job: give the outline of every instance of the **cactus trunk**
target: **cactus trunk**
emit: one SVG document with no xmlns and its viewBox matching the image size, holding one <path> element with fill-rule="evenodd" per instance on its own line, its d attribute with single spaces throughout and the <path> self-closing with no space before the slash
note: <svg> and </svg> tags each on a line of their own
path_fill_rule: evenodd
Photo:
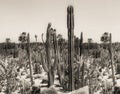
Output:
<svg viewBox="0 0 120 94">
<path fill-rule="evenodd" d="M 82 56 L 83 52 L 83 33 L 81 31 L 81 33 L 80 46 L 80 58 Z M 84 63 L 83 61 L 82 70 L 82 78 L 81 83 L 82 81 L 81 85 L 83 88 L 84 84 Z M 81 63 L 82 63 L 82 62 L 81 61 Z"/>
<path fill-rule="evenodd" d="M 34 83 L 33 81 L 33 77 L 32 64 L 31 60 L 30 47 L 30 38 L 28 33 L 28 42 L 27 40 L 28 44 L 28 55 L 29 63 L 30 73 L 31 85 L 31 87 Z"/>
<path fill-rule="evenodd" d="M 68 35 L 68 57 L 69 71 L 69 87 L 70 91 L 73 91 L 74 89 L 74 70 L 73 72 L 74 68 L 73 70 L 74 56 L 74 20 L 73 7 L 71 6 L 70 5 L 67 9 L 67 21 Z"/>
<path fill-rule="evenodd" d="M 58 45 L 57 41 L 56 30 L 54 30 L 55 32 L 53 35 L 53 41 L 54 49 L 55 59 L 53 67 L 54 72 L 57 68 L 58 62 Z"/>
<path fill-rule="evenodd" d="M 82 47 L 83 41 L 83 33 L 81 31 L 81 35 L 80 38 L 81 36 L 80 43 L 80 57 L 82 55 L 83 49 L 83 45 Z"/>
<path fill-rule="evenodd" d="M 113 88 L 115 85 L 115 77 L 114 68 L 113 61 L 112 48 L 112 37 L 110 32 L 110 52 L 111 64 L 112 72 L 113 84 Z"/>
<path fill-rule="evenodd" d="M 57 67 L 57 60 L 58 62 L 57 57 L 57 45 L 56 32 L 54 35 L 53 31 L 54 32 L 52 28 L 51 29 L 51 24 L 48 24 L 47 32 L 46 41 L 46 54 L 48 66 L 48 87 L 52 86 L 54 83 L 54 78 L 55 74 L 54 76 L 55 72 L 54 74 L 56 67 L 57 69 L 56 65 Z M 55 56 L 53 59 L 52 56 L 53 56 L 55 55 Z M 52 42 L 53 40 L 53 44 Z M 54 43 L 54 47 L 53 45 Z M 54 52 L 53 50 L 54 48 Z M 53 60 L 54 58 L 54 62 Z"/>
<path fill-rule="evenodd" d="M 50 30 L 47 30 L 47 34 L 46 45 L 46 53 L 48 66 L 49 71 L 48 72 L 48 87 L 50 87 L 53 83 L 52 76 L 51 67 L 51 63 L 50 50 L 51 50 L 50 43 L 50 37 L 51 33 Z"/>
</svg>

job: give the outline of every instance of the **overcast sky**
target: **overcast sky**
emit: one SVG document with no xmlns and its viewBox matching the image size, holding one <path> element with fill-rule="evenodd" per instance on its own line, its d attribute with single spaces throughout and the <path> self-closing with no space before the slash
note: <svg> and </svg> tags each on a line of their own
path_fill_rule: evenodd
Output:
<svg viewBox="0 0 120 94">
<path fill-rule="evenodd" d="M 62 34 L 64 38 L 67 38 L 67 27 L 66 22 L 67 14 L 66 10 L 68 5 L 73 5 L 74 7 L 75 23 L 75 27 L 74 31 L 76 36 L 80 36 L 80 32 L 83 32 L 84 36 L 84 40 L 85 42 L 88 38 L 92 38 L 94 42 L 99 42 L 100 40 L 101 35 L 105 32 L 111 32 L 113 37 L 113 41 L 120 41 L 120 0 L 0 0 L 0 42 L 4 42 L 6 37 L 7 38 L 11 38 L 11 42 L 12 41 L 18 42 L 18 38 L 21 32 L 29 32 L 31 37 L 31 41 L 35 41 L 34 35 L 37 34 L 38 36 L 38 41 L 41 41 L 41 33 L 46 33 L 47 24 L 50 22 L 52 23 L 52 27 L 56 29 L 58 33 Z"/>
</svg>

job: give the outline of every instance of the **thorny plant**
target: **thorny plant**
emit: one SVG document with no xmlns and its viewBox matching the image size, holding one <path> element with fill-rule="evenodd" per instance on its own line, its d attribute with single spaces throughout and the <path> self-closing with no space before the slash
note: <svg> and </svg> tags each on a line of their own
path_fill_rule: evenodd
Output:
<svg viewBox="0 0 120 94">
<path fill-rule="evenodd" d="M 0 68 L 1 66 L 0 71 L 2 75 L 0 77 L 0 85 L 5 88 L 5 90 L 6 94 L 10 94 L 14 91 L 16 90 L 17 86 L 17 78 L 16 80 L 17 74 L 17 64 L 15 59 L 11 58 L 12 59 L 8 58 L 4 61 L 2 60 L 0 60 Z"/>
</svg>

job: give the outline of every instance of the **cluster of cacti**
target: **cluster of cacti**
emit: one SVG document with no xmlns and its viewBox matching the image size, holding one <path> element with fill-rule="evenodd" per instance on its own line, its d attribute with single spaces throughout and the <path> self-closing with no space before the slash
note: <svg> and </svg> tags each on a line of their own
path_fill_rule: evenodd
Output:
<svg viewBox="0 0 120 94">
<path fill-rule="evenodd" d="M 42 54 L 44 53 L 41 54 L 42 64 L 44 69 L 48 74 L 48 86 L 49 86 L 53 85 L 54 81 L 54 73 L 57 67 L 57 69 L 60 83 L 63 88 L 64 89 L 69 90 L 71 91 L 75 89 L 80 88 L 80 81 L 79 83 L 80 75 L 80 64 L 75 63 L 73 62 L 81 62 L 78 60 L 80 60 L 79 56 L 81 56 L 82 52 L 82 48 L 83 36 L 81 32 L 81 39 L 78 38 L 74 39 L 74 22 L 73 7 L 71 6 L 70 5 L 67 9 L 67 18 L 68 36 L 68 44 L 67 49 L 65 48 L 63 48 L 63 46 L 65 47 L 66 46 L 64 42 L 66 42 L 65 41 L 61 39 L 57 40 L 56 35 L 56 34 L 53 29 L 51 28 L 51 24 L 48 24 L 46 39 L 46 42 L 45 47 L 46 53 Z M 77 64 L 77 71 L 74 71 L 75 65 L 76 64 Z M 77 72 L 77 76 L 75 79 L 74 76 Z M 77 61 L 74 60 L 74 58 L 77 58 Z M 52 62 L 52 58 L 54 60 L 54 62 Z M 83 70 L 84 68 L 84 63 L 83 65 Z M 65 50 L 67 50 L 68 49 L 67 53 Z M 74 44 L 75 41 L 75 46 Z M 75 48 L 75 53 L 74 51 Z M 52 33 L 54 32 L 54 34 Z M 55 57 L 53 58 L 51 57 Z"/>
<path fill-rule="evenodd" d="M 52 27 L 51 29 L 51 24 L 49 23 L 47 28 L 46 39 L 45 48 L 43 52 L 41 52 L 41 56 L 42 64 L 44 69 L 48 74 L 48 87 L 54 84 L 54 79 L 55 71 L 57 68 L 57 72 L 59 77 L 60 84 L 63 88 L 64 89 L 71 91 L 72 91 L 81 87 L 82 86 L 84 86 L 84 61 L 81 69 L 81 64 L 80 58 L 81 58 L 83 51 L 83 46 L 82 48 L 83 40 L 83 33 L 81 33 L 80 40 L 77 36 L 77 39 L 74 35 L 74 13 L 73 8 L 72 6 L 68 6 L 67 11 L 67 19 L 68 37 L 68 43 L 67 48 L 62 48 L 65 47 L 65 41 L 61 39 L 63 38 L 57 40 L 56 32 Z M 81 77 L 80 78 L 80 73 L 83 76 Z M 64 50 L 68 50 L 67 52 Z M 80 63 L 76 63 L 79 62 L 80 62 Z M 76 78 L 75 76 L 76 74 Z M 81 78 L 81 82 L 80 80 Z M 80 72 L 81 71 L 83 72 Z"/>
<path fill-rule="evenodd" d="M 83 51 L 82 47 L 83 39 L 83 35 L 81 32 L 81 39 L 74 37 L 74 20 L 73 7 L 71 6 L 69 6 L 67 10 L 67 20 L 68 36 L 68 57 L 69 73 L 69 88 L 71 91 L 77 88 L 79 88 L 80 88 L 80 76 L 79 78 L 80 74 L 80 64 L 78 64 L 77 71 L 75 72 L 74 67 L 75 67 L 74 65 L 75 63 L 73 62 L 80 62 L 80 58 L 82 54 L 82 49 Z M 82 69 L 82 85 L 84 82 L 84 64 L 83 62 Z M 76 73 L 77 73 L 77 76 L 75 80 L 74 78 L 75 73 Z M 73 59 L 76 58 L 76 61 Z M 77 86 L 76 88 L 76 84 L 77 84 Z M 76 83 L 75 82 L 77 81 L 77 83 Z M 82 86 L 84 86 L 83 84 Z"/>
<path fill-rule="evenodd" d="M 25 91 L 31 92 L 30 88 L 32 85 L 33 90 L 33 91 L 37 89 L 40 94 L 40 88 L 36 87 L 33 86 L 34 85 L 34 81 L 32 81 L 38 77 L 42 77 L 33 75 L 33 70 L 34 68 L 34 72 L 35 74 L 39 73 L 42 73 L 42 68 L 47 72 L 48 80 L 44 79 L 43 78 L 43 82 L 48 82 L 48 87 L 49 87 L 55 84 L 54 83 L 56 73 L 57 73 L 59 82 L 64 91 L 72 91 L 76 89 L 86 86 L 84 85 L 88 85 L 90 90 L 90 94 L 93 94 L 95 90 L 99 89 L 98 88 L 96 84 L 100 83 L 101 79 L 97 79 L 104 73 L 101 72 L 104 67 L 104 65 L 111 68 L 111 75 L 113 79 L 113 85 L 114 87 L 116 83 L 115 80 L 114 65 L 113 60 L 114 62 L 112 47 L 112 40 L 111 35 L 110 33 L 110 37 L 108 33 L 104 33 L 100 40 L 107 44 L 109 42 L 109 46 L 107 45 L 109 47 L 109 51 L 105 44 L 105 49 L 101 47 L 102 51 L 100 48 L 100 54 L 99 59 L 96 52 L 95 54 L 96 56 L 91 55 L 91 50 L 90 43 L 91 45 L 91 40 L 90 38 L 87 44 L 86 42 L 86 46 L 84 46 L 83 39 L 83 34 L 81 31 L 80 38 L 75 36 L 74 35 L 74 11 L 73 6 L 68 6 L 67 9 L 67 19 L 68 39 L 67 41 L 61 37 L 63 36 L 59 34 L 57 37 L 56 30 L 51 27 L 51 23 L 48 24 L 46 35 L 46 40 L 44 43 L 43 37 L 43 33 L 42 35 L 42 39 L 43 41 L 42 46 L 38 44 L 38 45 L 37 46 L 37 35 L 35 35 L 36 43 L 35 47 L 31 50 L 32 47 L 30 43 L 30 37 L 29 33 L 24 32 L 20 35 L 19 40 L 22 43 L 19 52 L 18 56 L 16 56 L 16 52 L 17 48 L 14 49 L 13 57 L 15 58 L 18 57 L 19 59 L 20 64 L 18 66 L 20 67 L 17 69 L 20 73 L 20 68 L 22 67 L 26 67 L 25 69 L 27 73 L 27 67 L 25 66 L 29 65 L 30 74 L 26 77 L 30 78 L 31 86 L 30 84 L 23 85 L 23 88 L 21 89 L 21 93 L 25 93 Z M 1 82 L 7 80 L 6 93 L 8 94 L 12 94 L 12 91 L 16 90 L 16 87 L 12 86 L 14 85 L 16 80 L 16 76 L 14 72 L 14 63 L 13 65 L 11 61 L 6 67 L 2 64 L 0 62 L 1 70 L 0 68 L 1 73 L 0 80 L 0 84 L 4 82 Z M 42 92 L 43 94 L 46 93 L 54 93 L 56 94 L 56 91 L 52 88 Z M 8 44 L 6 47 L 5 45 L 5 52 L 4 59 L 6 55 L 7 57 L 7 51 L 9 47 L 7 49 Z M 92 48 L 92 53 L 99 49 L 97 47 L 95 51 L 95 49 L 93 50 Z M 2 72 L 2 67 L 3 69 L 6 72 Z M 40 67 L 41 63 L 43 67 Z M 37 47 L 39 45 L 38 50 Z M 33 80 L 33 76 L 34 76 L 34 79 Z M 118 62 L 117 59 L 116 62 Z M 110 62 L 110 64 L 107 63 Z M 21 76 L 22 72 L 20 75 Z M 110 88 L 111 90 L 111 85 Z"/>
<path fill-rule="evenodd" d="M 51 28 L 51 24 L 49 23 L 47 28 L 46 39 L 45 48 L 46 52 L 45 55 L 41 54 L 42 63 L 43 67 L 48 74 L 48 87 L 49 87 L 54 84 L 54 79 L 55 71 L 57 68 L 58 58 L 57 54 L 58 54 L 57 46 L 57 42 L 56 31 L 55 29 Z M 46 56 L 46 57 L 44 60 L 43 57 Z"/>
</svg>

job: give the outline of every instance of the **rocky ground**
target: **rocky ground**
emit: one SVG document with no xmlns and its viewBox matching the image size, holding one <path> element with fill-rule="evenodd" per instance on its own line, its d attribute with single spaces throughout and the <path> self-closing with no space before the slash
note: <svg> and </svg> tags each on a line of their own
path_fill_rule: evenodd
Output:
<svg viewBox="0 0 120 94">
<path fill-rule="evenodd" d="M 43 92 L 47 90 L 48 90 L 47 85 L 47 73 L 43 71 L 41 74 L 35 74 L 33 75 L 34 81 L 34 86 L 41 87 L 41 91 Z M 54 90 L 57 91 L 58 94 L 90 94 L 88 93 L 89 91 L 88 86 L 87 86 L 83 88 L 81 88 L 72 92 L 64 92 L 62 91 L 62 87 L 59 87 L 59 82 L 56 78 L 57 78 L 57 74 L 55 77 L 55 81 L 54 86 L 52 86 L 52 89 L 56 89 Z M 23 75 L 19 75 L 17 78 L 19 83 L 21 80 L 22 85 L 25 87 L 29 87 L 30 85 L 30 77 L 28 73 L 27 75 L 25 72 L 21 73 Z M 107 89 L 109 85 L 111 88 L 112 84 L 112 77 L 111 77 L 106 74 L 106 75 L 102 77 L 102 81 L 104 81 L 106 86 Z M 120 75 L 115 75 L 116 81 L 116 86 L 118 86 L 119 88 L 120 84 Z M 98 90 L 93 94 L 104 94 L 100 92 L 102 91 L 101 90 L 102 89 Z M 20 94 L 18 89 L 17 91 L 16 89 L 16 91 L 11 94 Z M 0 94 L 6 94 L 4 92 L 4 88 Z M 50 94 L 48 93 L 42 93 L 45 94 Z M 80 92 L 85 92 L 83 93 L 78 93 Z"/>
</svg>

